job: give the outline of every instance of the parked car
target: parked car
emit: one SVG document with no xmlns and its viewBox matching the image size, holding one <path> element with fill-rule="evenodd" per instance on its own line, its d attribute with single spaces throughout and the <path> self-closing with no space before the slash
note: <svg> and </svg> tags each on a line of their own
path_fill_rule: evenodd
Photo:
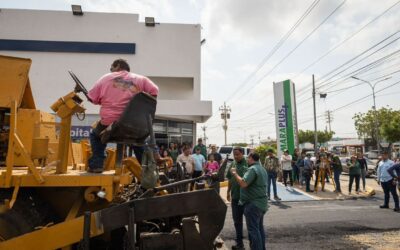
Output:
<svg viewBox="0 0 400 250">
<path fill-rule="evenodd" d="M 218 154 L 219 152 L 224 160 L 229 154 L 228 160 L 231 162 L 234 160 L 233 153 L 233 149 L 236 147 L 234 146 L 220 146 L 218 150 Z M 244 152 L 244 157 L 248 157 L 246 156 L 250 153 L 251 149 L 247 147 L 242 147 L 242 148 Z"/>
<path fill-rule="evenodd" d="M 376 175 L 376 163 L 375 163 L 368 158 L 363 157 L 366 159 L 367 163 L 368 171 L 366 177 L 372 177 Z M 343 170 L 344 173 L 348 173 L 349 171 L 349 166 L 347 165 L 350 161 L 350 158 L 342 157 L 344 158 L 340 158 L 341 162 L 342 162 Z"/>
<path fill-rule="evenodd" d="M 378 150 L 372 150 L 367 152 L 366 151 L 365 155 L 367 158 L 372 159 L 378 159 L 379 153 L 378 155 Z"/>
</svg>

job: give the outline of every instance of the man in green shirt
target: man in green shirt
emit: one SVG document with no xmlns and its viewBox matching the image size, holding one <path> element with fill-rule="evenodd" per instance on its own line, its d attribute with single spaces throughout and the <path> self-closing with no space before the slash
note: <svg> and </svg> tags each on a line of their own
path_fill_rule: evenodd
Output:
<svg viewBox="0 0 400 250">
<path fill-rule="evenodd" d="M 205 157 L 203 158 L 207 159 L 207 150 L 206 146 L 202 143 L 202 138 L 200 138 L 198 139 L 198 143 L 195 147 L 194 145 L 193 152 L 194 155 L 196 153 L 196 149 L 199 148 L 200 148 L 200 153 Z"/>
<path fill-rule="evenodd" d="M 241 188 L 240 193 L 240 200 L 239 204 L 243 204 L 244 208 L 244 213 L 249 236 L 250 246 L 252 250 L 265 250 L 265 234 L 263 222 L 264 216 L 268 208 L 266 191 L 267 173 L 265 169 L 261 165 L 259 161 L 260 156 L 256 153 L 251 153 L 247 159 L 249 167 L 243 177 L 239 176 L 235 167 L 230 170 L 233 176 Z"/>
<path fill-rule="evenodd" d="M 236 246 L 233 246 L 232 249 L 245 249 L 243 243 L 243 221 L 244 207 L 241 205 L 239 205 L 240 195 L 240 187 L 235 178 L 231 173 L 231 169 L 235 169 L 237 174 L 242 177 L 247 170 L 247 163 L 243 155 L 243 148 L 239 147 L 235 147 L 233 150 L 234 158 L 233 162 L 229 168 L 227 174 L 228 183 L 227 200 L 231 202 L 232 214 L 233 219 L 236 233 Z"/>
</svg>

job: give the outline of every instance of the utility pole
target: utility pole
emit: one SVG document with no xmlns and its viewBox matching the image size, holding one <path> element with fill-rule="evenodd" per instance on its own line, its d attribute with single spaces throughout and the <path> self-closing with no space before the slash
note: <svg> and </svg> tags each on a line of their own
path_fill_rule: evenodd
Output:
<svg viewBox="0 0 400 250">
<path fill-rule="evenodd" d="M 259 138 L 259 145 L 261 145 L 261 132 L 259 130 L 258 140 Z"/>
<path fill-rule="evenodd" d="M 206 136 L 206 131 L 207 127 L 206 126 L 202 126 L 201 128 L 203 131 L 203 135 L 204 145 L 208 145 L 207 144 L 206 142 L 208 138 Z"/>
<path fill-rule="evenodd" d="M 312 75 L 312 80 L 313 88 L 312 93 L 313 101 L 314 119 L 314 148 L 315 156 L 317 153 L 317 145 L 318 141 L 317 128 L 316 109 L 316 97 L 315 82 L 314 75 Z"/>
<path fill-rule="evenodd" d="M 251 139 L 251 148 L 254 148 L 254 135 L 250 135 Z"/>
<path fill-rule="evenodd" d="M 329 132 L 333 131 L 331 129 L 331 122 L 333 121 L 332 112 L 328 110 L 327 112 L 326 110 L 326 117 L 328 125 L 329 131 Z"/>
<path fill-rule="evenodd" d="M 230 114 L 231 110 L 229 106 L 226 106 L 226 104 L 224 101 L 224 105 L 219 108 L 219 109 L 221 112 L 221 119 L 225 120 L 224 121 L 224 125 L 223 125 L 225 140 L 225 145 L 227 145 L 227 131 L 228 127 L 227 124 L 227 120 L 230 119 Z"/>
</svg>

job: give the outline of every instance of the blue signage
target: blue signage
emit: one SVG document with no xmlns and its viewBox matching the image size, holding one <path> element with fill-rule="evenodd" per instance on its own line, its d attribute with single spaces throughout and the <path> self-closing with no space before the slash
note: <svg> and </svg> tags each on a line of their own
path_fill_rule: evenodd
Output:
<svg viewBox="0 0 400 250">
<path fill-rule="evenodd" d="M 76 140 L 79 139 L 89 139 L 90 133 L 92 131 L 92 127 L 90 126 L 71 126 L 71 138 Z"/>
</svg>

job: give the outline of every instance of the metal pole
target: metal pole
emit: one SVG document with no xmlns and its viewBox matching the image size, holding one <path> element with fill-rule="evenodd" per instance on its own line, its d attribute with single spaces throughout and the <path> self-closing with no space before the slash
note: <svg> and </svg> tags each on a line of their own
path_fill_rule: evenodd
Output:
<svg viewBox="0 0 400 250">
<path fill-rule="evenodd" d="M 206 131 L 207 127 L 205 126 L 200 127 L 202 128 L 203 132 L 203 134 L 204 144 L 207 145 L 206 141 L 207 143 Z"/>
<path fill-rule="evenodd" d="M 376 108 L 375 91 L 375 84 L 373 87 L 371 83 L 371 86 L 373 94 L 373 103 L 374 119 L 374 124 L 376 136 L 376 140 L 377 146 L 378 156 L 380 153 L 380 149 L 379 136 L 377 116 Z"/>
<path fill-rule="evenodd" d="M 392 77 L 386 77 L 386 78 L 376 82 L 374 85 L 370 82 L 359 78 L 354 76 L 351 76 L 351 78 L 361 81 L 366 83 L 371 87 L 373 96 L 373 102 L 374 120 L 375 134 L 377 146 L 378 155 L 380 151 L 379 135 L 378 126 L 378 125 L 376 109 L 375 90 L 375 86 L 380 82 L 385 81 L 391 78 Z"/>
<path fill-rule="evenodd" d="M 312 75 L 312 79 L 313 89 L 312 93 L 313 101 L 314 119 L 314 148 L 315 156 L 317 153 L 317 145 L 318 141 L 317 128 L 316 111 L 316 99 L 315 82 L 314 75 Z"/>
<path fill-rule="evenodd" d="M 231 111 L 229 107 L 227 107 L 225 101 L 224 104 L 219 110 L 223 113 L 221 114 L 222 116 L 223 121 L 224 119 L 224 124 L 223 126 L 225 138 L 225 145 L 227 145 L 227 127 L 228 129 L 227 125 L 228 113 Z"/>
<path fill-rule="evenodd" d="M 224 140 L 226 146 L 227 144 L 227 113 L 226 104 L 224 101 Z"/>
</svg>

